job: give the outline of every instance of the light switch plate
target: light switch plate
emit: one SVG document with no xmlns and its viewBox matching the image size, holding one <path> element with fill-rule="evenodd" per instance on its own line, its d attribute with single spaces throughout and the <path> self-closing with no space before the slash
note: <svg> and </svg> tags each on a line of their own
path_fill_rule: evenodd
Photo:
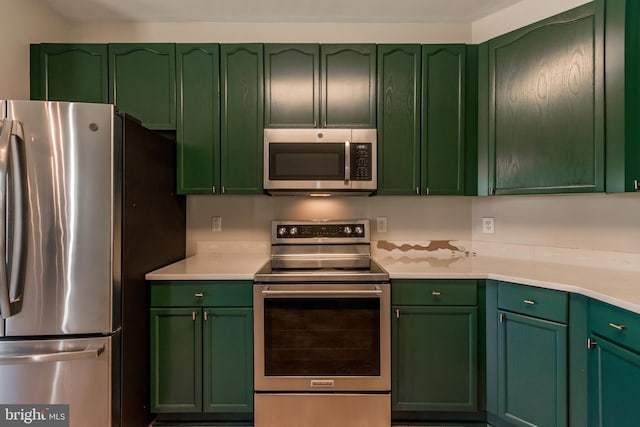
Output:
<svg viewBox="0 0 640 427">
<path fill-rule="evenodd" d="M 387 231 L 387 217 L 377 217 L 376 220 L 376 231 L 382 233 L 388 232 Z"/>
<path fill-rule="evenodd" d="M 221 216 L 212 216 L 211 219 L 211 231 L 214 232 L 220 232 L 222 229 L 222 220 Z"/>
</svg>

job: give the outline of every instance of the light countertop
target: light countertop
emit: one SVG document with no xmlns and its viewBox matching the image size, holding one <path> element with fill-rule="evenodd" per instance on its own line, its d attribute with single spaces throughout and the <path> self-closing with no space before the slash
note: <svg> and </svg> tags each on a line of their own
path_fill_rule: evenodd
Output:
<svg viewBox="0 0 640 427">
<path fill-rule="evenodd" d="M 640 271 L 633 271 L 549 262 L 486 256 L 465 256 L 461 254 L 455 254 L 451 256 L 409 255 L 388 255 L 384 252 L 378 252 L 374 258 L 389 272 L 391 279 L 490 279 L 582 294 L 626 309 L 640 314 Z M 214 254 L 207 253 L 193 256 L 146 274 L 146 279 L 151 281 L 226 280 L 252 280 L 254 275 L 269 258 L 266 253 L 244 253 Z"/>
</svg>

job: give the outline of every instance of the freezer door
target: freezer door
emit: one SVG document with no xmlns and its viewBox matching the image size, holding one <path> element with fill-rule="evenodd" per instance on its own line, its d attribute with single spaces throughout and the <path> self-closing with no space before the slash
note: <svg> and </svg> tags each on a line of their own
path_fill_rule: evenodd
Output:
<svg viewBox="0 0 640 427">
<path fill-rule="evenodd" d="M 120 152 L 114 147 L 113 110 L 112 105 L 29 101 L 7 101 L 7 117 L 21 124 L 23 137 L 14 138 L 12 152 L 19 153 L 19 166 L 9 165 L 10 174 L 22 173 L 24 177 L 23 194 L 8 194 L 8 215 L 17 212 L 14 219 L 8 218 L 9 227 L 23 221 L 22 229 L 6 231 L 8 236 L 13 236 L 14 243 L 7 243 L 8 253 L 6 259 L 13 261 L 8 270 L 13 314 L 6 319 L 5 336 L 63 335 L 70 334 L 103 333 L 112 331 L 113 295 L 113 244 L 114 190 L 117 172 L 114 167 L 113 152 Z M 22 206 L 22 213 L 14 208 Z M 24 244 L 15 245 L 16 240 Z"/>
<path fill-rule="evenodd" d="M 111 427 L 112 414 L 111 401 L 111 389 L 112 337 L 103 338 L 35 341 L 0 341 L 0 404 L 5 405 L 35 405 L 60 404 L 69 405 L 69 415 L 70 427 Z M 4 425 L 2 421 L 2 414 L 0 414 L 0 425 Z"/>
</svg>

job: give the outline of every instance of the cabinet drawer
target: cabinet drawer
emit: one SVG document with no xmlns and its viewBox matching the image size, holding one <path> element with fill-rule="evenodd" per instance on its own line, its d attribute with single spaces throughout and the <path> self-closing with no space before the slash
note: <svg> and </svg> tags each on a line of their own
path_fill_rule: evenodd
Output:
<svg viewBox="0 0 640 427">
<path fill-rule="evenodd" d="M 528 286 L 503 283 L 499 283 L 498 288 L 498 308 L 517 313 L 567 324 L 568 318 L 568 296 L 567 292 L 539 288 Z"/>
<path fill-rule="evenodd" d="M 606 338 L 615 343 L 628 348 L 636 352 L 640 352 L 640 315 L 609 304 L 594 300 L 589 300 L 588 317 L 590 331 L 596 334 Z"/>
<path fill-rule="evenodd" d="M 252 281 L 185 281 L 183 282 L 152 282 L 151 287 L 151 307 L 252 307 Z"/>
<path fill-rule="evenodd" d="M 477 282 L 474 280 L 393 280 L 391 287 L 393 305 L 477 305 Z"/>
</svg>

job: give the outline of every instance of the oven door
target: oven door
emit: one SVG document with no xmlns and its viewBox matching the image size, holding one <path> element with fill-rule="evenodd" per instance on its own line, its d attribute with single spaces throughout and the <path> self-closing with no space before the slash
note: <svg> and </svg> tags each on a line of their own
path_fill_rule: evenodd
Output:
<svg viewBox="0 0 640 427">
<path fill-rule="evenodd" d="M 376 391 L 381 392 L 390 391 L 390 283 L 368 284 L 301 284 L 254 285 L 254 351 L 255 391 L 295 391 L 318 392 L 341 391 Z"/>
</svg>

